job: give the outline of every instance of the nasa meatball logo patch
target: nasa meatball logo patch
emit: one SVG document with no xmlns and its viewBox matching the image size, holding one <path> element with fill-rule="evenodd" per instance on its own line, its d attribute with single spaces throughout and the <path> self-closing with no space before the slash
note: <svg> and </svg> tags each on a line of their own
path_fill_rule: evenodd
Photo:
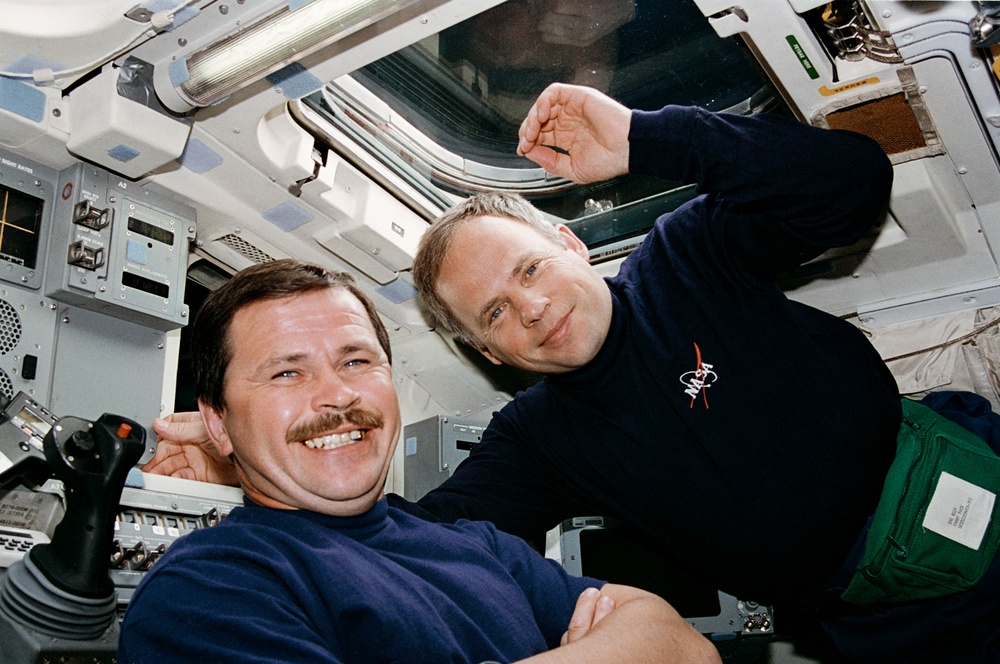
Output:
<svg viewBox="0 0 1000 664">
<path fill-rule="evenodd" d="M 701 351 L 698 345 L 694 342 L 695 358 L 695 369 L 684 373 L 680 377 L 680 381 L 685 387 L 685 393 L 691 397 L 689 408 L 694 408 L 696 403 L 700 401 L 707 410 L 709 406 L 707 396 L 707 391 L 718 378 L 717 374 L 713 369 L 713 365 L 703 361 Z"/>
</svg>

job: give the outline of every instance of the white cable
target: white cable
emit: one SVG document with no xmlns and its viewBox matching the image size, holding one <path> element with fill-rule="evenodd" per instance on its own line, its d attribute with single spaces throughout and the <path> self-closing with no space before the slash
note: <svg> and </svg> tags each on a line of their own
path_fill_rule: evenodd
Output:
<svg viewBox="0 0 1000 664">
<path fill-rule="evenodd" d="M 150 21 L 153 28 L 157 30 L 163 30 L 173 22 L 174 18 L 174 13 L 171 11 L 161 11 L 153 14 Z"/>
<path fill-rule="evenodd" d="M 43 68 L 38 68 L 32 72 L 33 78 L 36 85 L 41 85 L 51 83 L 54 79 L 54 73 L 52 69 L 48 67 Z"/>
<path fill-rule="evenodd" d="M 144 26 L 141 33 L 136 36 L 123 46 L 116 49 L 87 64 L 76 67 L 55 72 L 50 68 L 39 68 L 29 73 L 0 71 L 0 77 L 24 80 L 30 80 L 38 84 L 45 84 L 80 73 L 84 73 L 116 58 L 134 47 L 144 38 L 152 38 L 156 33 L 150 34 L 151 30 Z M 173 22 L 174 14 L 199 0 L 184 0 L 172 9 L 157 12 L 151 16 L 151 21 L 163 21 L 164 16 L 169 18 L 164 26 Z M 153 27 L 159 29 L 163 26 L 158 27 L 154 22 Z"/>
</svg>

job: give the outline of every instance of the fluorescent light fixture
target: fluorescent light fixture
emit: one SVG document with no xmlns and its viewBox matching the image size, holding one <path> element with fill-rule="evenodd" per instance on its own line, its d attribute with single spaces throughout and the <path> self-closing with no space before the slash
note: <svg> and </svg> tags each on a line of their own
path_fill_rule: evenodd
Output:
<svg viewBox="0 0 1000 664">
<path fill-rule="evenodd" d="M 417 2 L 418 0 L 312 0 L 303 4 L 292 2 L 258 21 L 170 64 L 170 79 L 176 93 L 189 108 L 176 108 L 167 99 L 163 102 L 177 112 L 210 105 L 228 96 L 242 87 Z"/>
</svg>

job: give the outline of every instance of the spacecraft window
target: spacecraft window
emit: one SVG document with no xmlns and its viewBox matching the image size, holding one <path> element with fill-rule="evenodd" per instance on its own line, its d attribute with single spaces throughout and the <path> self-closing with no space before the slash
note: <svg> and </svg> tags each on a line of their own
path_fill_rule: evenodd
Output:
<svg viewBox="0 0 1000 664">
<path fill-rule="evenodd" d="M 629 176 L 607 183 L 583 186 L 556 179 L 515 153 L 518 126 L 537 94 L 556 80 L 597 87 L 631 108 L 654 110 L 668 104 L 699 105 L 710 109 L 749 113 L 779 104 L 749 51 L 734 38 L 721 39 L 692 0 L 589 0 L 572 4 L 562 0 L 510 0 L 448 29 L 376 61 L 307 99 L 306 104 L 355 135 L 373 142 L 366 149 L 415 186 L 446 193 L 439 201 L 484 189 L 505 189 L 521 192 L 556 221 L 581 222 L 576 229 L 589 245 L 644 231 L 631 228 L 629 209 L 647 224 L 650 206 L 660 210 L 683 202 L 690 194 L 675 183 Z M 576 16 L 562 15 L 560 7 L 574 6 Z M 342 125 L 368 121 L 362 129 Z"/>
</svg>

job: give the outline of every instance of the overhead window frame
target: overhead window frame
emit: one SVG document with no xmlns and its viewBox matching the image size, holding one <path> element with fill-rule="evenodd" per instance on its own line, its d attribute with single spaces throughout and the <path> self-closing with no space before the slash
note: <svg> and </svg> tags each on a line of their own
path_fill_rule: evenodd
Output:
<svg viewBox="0 0 1000 664">
<path fill-rule="evenodd" d="M 609 260 L 634 246 L 658 215 L 669 211 L 694 196 L 693 187 L 672 183 L 628 184 L 642 179 L 629 175 L 606 184 L 580 185 L 552 175 L 512 152 L 517 139 L 513 136 L 509 166 L 482 162 L 449 148 L 405 118 L 422 113 L 386 87 L 365 80 L 373 64 L 331 82 L 321 90 L 290 105 L 294 117 L 317 137 L 324 148 L 332 150 L 398 197 L 429 221 L 460 199 L 477 192 L 499 190 L 517 193 L 534 202 L 554 223 L 567 223 L 590 248 L 595 260 Z M 460 109 L 476 109 L 477 99 L 420 43 L 402 49 L 389 56 L 400 71 L 416 71 L 429 78 L 425 88 L 443 96 Z M 745 114 L 774 110 L 782 103 L 762 73 L 753 82 L 757 90 L 733 106 L 713 110 Z M 622 186 L 633 188 L 620 195 L 602 196 Z M 403 112 L 394 107 L 397 103 L 408 105 Z M 441 128 L 435 128 L 435 134 L 442 135 Z"/>
</svg>

